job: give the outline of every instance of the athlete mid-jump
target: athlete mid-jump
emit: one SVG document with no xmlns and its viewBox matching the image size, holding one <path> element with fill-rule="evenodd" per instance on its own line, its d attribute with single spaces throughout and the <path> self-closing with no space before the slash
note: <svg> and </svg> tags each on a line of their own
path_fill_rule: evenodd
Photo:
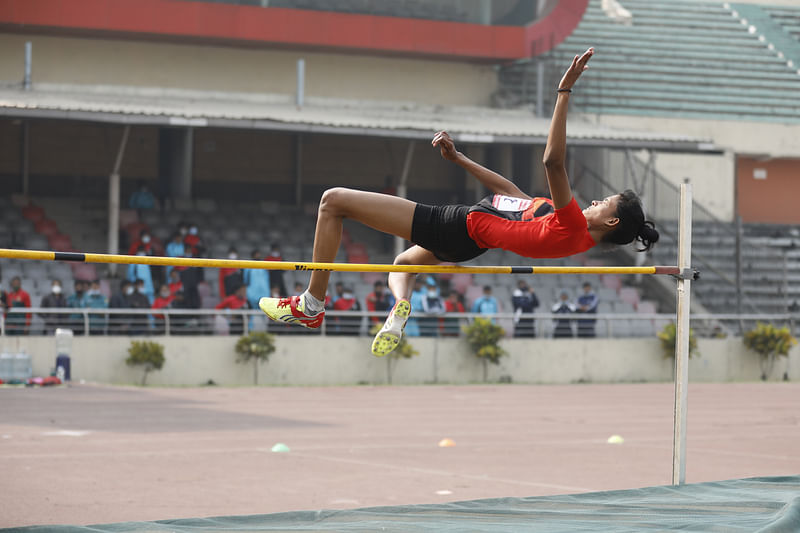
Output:
<svg viewBox="0 0 800 533">
<path fill-rule="evenodd" d="M 599 243 L 628 244 L 635 240 L 641 243 L 641 252 L 648 249 L 660 238 L 652 222 L 646 221 L 638 196 L 630 190 L 599 200 L 581 210 L 573 196 L 565 168 L 566 140 L 566 120 L 571 89 L 585 69 L 594 52 L 591 47 L 580 57 L 576 55 L 560 82 L 543 161 L 552 198 L 532 198 L 507 179 L 469 159 L 457 150 L 450 136 L 444 130 L 435 134 L 431 144 L 440 149 L 442 157 L 461 166 L 494 193 L 474 206 L 459 205 L 429 206 L 391 195 L 340 188 L 329 189 L 323 194 L 318 213 L 313 252 L 313 262 L 334 262 L 340 244 L 344 218 L 352 219 L 378 230 L 411 241 L 414 245 L 399 255 L 393 263 L 407 265 L 429 265 L 470 260 L 493 248 L 508 250 L 528 258 L 559 258 L 583 252 Z M 288 298 L 261 298 L 259 306 L 273 320 L 300 325 L 309 328 L 319 328 L 324 318 L 324 304 L 330 272 L 313 271 L 307 290 L 301 295 Z M 398 345 L 411 310 L 409 299 L 413 273 L 389 273 L 389 286 L 397 302 L 372 344 L 372 353 L 378 356 L 386 355 Z"/>
</svg>

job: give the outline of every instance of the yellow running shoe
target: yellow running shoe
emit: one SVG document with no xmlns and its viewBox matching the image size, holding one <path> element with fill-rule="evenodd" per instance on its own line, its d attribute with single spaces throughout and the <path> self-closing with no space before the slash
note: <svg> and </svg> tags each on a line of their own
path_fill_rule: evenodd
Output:
<svg viewBox="0 0 800 533">
<path fill-rule="evenodd" d="M 409 301 L 405 299 L 401 299 L 396 303 L 383 326 L 374 339 L 371 349 L 373 355 L 380 357 L 387 355 L 395 349 L 399 344 L 402 337 L 404 328 L 410 314 L 411 308 Z"/>
<path fill-rule="evenodd" d="M 325 310 L 313 315 L 309 315 L 304 312 L 305 303 L 302 296 L 293 296 L 286 298 L 278 298 L 264 297 L 259 300 L 259 307 L 266 315 L 274 321 L 300 325 L 310 329 L 315 329 L 320 327 L 324 318 Z"/>
</svg>

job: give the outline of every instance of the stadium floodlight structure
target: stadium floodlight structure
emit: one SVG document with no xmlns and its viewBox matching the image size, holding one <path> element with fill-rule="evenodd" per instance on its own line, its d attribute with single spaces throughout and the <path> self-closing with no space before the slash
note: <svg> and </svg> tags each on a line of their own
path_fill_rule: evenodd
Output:
<svg viewBox="0 0 800 533">
<path fill-rule="evenodd" d="M 691 267 L 692 196 L 691 183 L 682 183 L 680 191 L 679 242 L 677 266 L 642 266 L 636 267 L 606 266 L 470 266 L 448 265 L 393 265 L 241 260 L 147 256 L 7 249 L 0 249 L 0 258 L 48 261 L 60 261 L 111 264 L 134 264 L 212 268 L 247 268 L 268 270 L 362 272 L 449 273 L 512 274 L 566 274 L 671 275 L 677 279 L 677 311 L 675 353 L 675 384 L 674 407 L 672 482 L 676 486 L 685 482 L 686 440 L 686 426 L 688 391 L 688 373 L 690 318 L 690 297 L 691 281 L 698 278 L 698 272 Z"/>
</svg>

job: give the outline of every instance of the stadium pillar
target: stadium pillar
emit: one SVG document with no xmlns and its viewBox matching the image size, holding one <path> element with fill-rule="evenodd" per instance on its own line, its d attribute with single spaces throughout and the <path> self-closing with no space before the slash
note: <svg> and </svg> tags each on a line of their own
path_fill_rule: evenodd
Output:
<svg viewBox="0 0 800 533">
<path fill-rule="evenodd" d="M 465 151 L 468 157 L 479 164 L 484 164 L 486 156 L 486 147 L 482 145 L 470 145 L 465 147 Z M 476 179 L 471 178 L 469 174 L 465 172 L 466 178 L 465 182 L 468 188 L 474 187 L 474 202 L 477 203 L 485 196 L 483 186 Z"/>
<path fill-rule="evenodd" d="M 549 189 L 547 189 L 546 175 L 545 175 L 543 162 L 544 154 L 544 145 L 535 145 L 531 147 L 531 168 L 529 190 L 527 191 L 530 195 L 535 196 L 538 194 L 542 194 Z"/>
<path fill-rule="evenodd" d="M 397 188 L 397 195 L 402 198 L 407 198 L 408 192 L 407 184 L 413 158 L 415 143 L 412 139 L 408 144 L 408 145 L 402 171 Z M 403 238 L 399 237 L 395 237 L 395 255 L 399 255 L 405 249 L 405 242 Z"/>
<path fill-rule="evenodd" d="M 303 153 L 303 139 L 302 134 L 296 134 L 294 140 L 294 149 L 295 199 L 295 204 L 301 207 L 303 199 L 302 191 L 303 179 L 302 181 L 303 173 L 302 159 Z"/>
<path fill-rule="evenodd" d="M 513 158 L 513 145 L 497 145 L 498 155 L 498 172 L 503 176 L 512 182 L 514 181 Z"/>
<path fill-rule="evenodd" d="M 30 144 L 29 139 L 30 135 L 29 131 L 30 127 L 29 121 L 23 119 L 22 123 L 21 136 L 21 154 L 20 152 L 21 163 L 20 167 L 21 171 L 22 191 L 23 195 L 27 197 L 29 193 L 29 166 L 30 162 L 29 151 Z"/>
<path fill-rule="evenodd" d="M 481 0 L 480 5 L 480 24 L 487 25 L 491 25 L 492 21 L 492 0 Z"/>
<path fill-rule="evenodd" d="M 109 209 L 108 232 L 108 253 L 113 254 L 119 253 L 119 223 L 120 201 L 120 167 L 125 151 L 130 130 L 130 126 L 126 125 L 123 130 L 120 143 L 112 172 L 109 178 Z M 110 264 L 108 269 L 113 276 L 116 270 L 116 265 Z"/>
<path fill-rule="evenodd" d="M 164 196 L 170 196 L 177 198 L 187 199 L 191 197 L 192 187 L 193 139 L 193 128 L 160 128 L 159 133 L 159 188 L 164 192 Z"/>
</svg>

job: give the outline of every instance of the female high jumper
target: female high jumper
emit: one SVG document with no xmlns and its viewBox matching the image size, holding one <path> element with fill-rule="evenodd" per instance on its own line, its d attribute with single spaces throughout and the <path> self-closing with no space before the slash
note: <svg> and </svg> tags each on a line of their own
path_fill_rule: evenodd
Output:
<svg viewBox="0 0 800 533">
<path fill-rule="evenodd" d="M 642 246 L 639 251 L 646 251 L 660 238 L 652 222 L 646 221 L 638 196 L 630 190 L 596 201 L 582 211 L 573 196 L 565 167 L 566 141 L 566 120 L 571 89 L 587 66 L 595 50 L 590 47 L 583 55 L 575 57 L 560 82 L 543 161 L 552 199 L 530 197 L 509 180 L 469 159 L 457 150 L 450 136 L 444 130 L 435 134 L 431 145 L 439 148 L 442 157 L 461 166 L 494 193 L 475 205 L 428 206 L 391 195 L 340 188 L 329 189 L 323 195 L 319 206 L 313 251 L 313 262 L 334 262 L 340 244 L 344 218 L 353 219 L 380 231 L 404 238 L 415 244 L 395 258 L 394 265 L 432 265 L 448 262 L 456 263 L 472 259 L 493 248 L 501 248 L 529 258 L 559 258 L 583 252 L 600 243 L 627 244 L 637 240 Z M 259 307 L 273 320 L 300 325 L 309 328 L 319 328 L 324 318 L 324 304 L 330 273 L 313 270 L 308 288 L 302 295 L 288 298 L 260 298 Z M 416 274 L 391 272 L 389 276 L 389 287 L 396 299 L 396 304 L 372 344 L 372 353 L 377 356 L 387 355 L 398 345 L 411 310 L 409 301 L 411 282 Z"/>
</svg>

